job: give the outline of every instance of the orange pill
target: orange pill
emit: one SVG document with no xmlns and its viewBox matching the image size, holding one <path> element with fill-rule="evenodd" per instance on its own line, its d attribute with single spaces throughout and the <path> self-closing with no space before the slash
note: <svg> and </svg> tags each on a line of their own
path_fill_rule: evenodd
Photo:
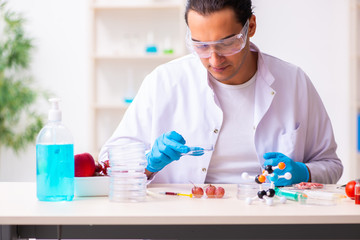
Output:
<svg viewBox="0 0 360 240">
<path fill-rule="evenodd" d="M 286 166 L 284 162 L 280 162 L 278 165 L 279 169 L 281 170 L 285 169 Z"/>
</svg>

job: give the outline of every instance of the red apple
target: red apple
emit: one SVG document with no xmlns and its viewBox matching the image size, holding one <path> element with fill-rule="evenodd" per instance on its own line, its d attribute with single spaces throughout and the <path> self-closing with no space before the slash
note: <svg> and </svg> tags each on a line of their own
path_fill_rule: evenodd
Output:
<svg viewBox="0 0 360 240">
<path fill-rule="evenodd" d="M 95 161 L 91 154 L 87 153 L 80 153 L 82 154 L 77 154 L 74 156 L 75 164 L 75 177 L 86 177 L 93 176 L 95 172 Z"/>
</svg>

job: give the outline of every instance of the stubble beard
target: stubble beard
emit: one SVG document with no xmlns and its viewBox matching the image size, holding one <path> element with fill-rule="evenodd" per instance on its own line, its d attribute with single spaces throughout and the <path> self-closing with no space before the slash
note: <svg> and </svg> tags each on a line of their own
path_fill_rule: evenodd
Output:
<svg viewBox="0 0 360 240">
<path fill-rule="evenodd" d="M 208 73 L 216 80 L 222 83 L 223 83 L 227 84 L 225 83 L 230 80 L 236 76 L 242 68 L 242 67 L 244 64 L 249 51 L 249 44 L 247 44 L 247 46 L 242 50 L 246 50 L 246 51 L 242 59 L 242 61 L 240 65 L 231 75 L 224 79 L 220 79 L 216 78 L 214 75 L 213 76 L 209 70 L 208 69 Z M 207 67 L 209 68 L 212 66 Z"/>
</svg>

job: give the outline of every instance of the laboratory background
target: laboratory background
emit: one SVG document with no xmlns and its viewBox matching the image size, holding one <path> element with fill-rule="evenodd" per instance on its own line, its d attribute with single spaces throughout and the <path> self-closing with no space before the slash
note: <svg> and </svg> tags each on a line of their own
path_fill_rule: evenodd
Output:
<svg viewBox="0 0 360 240">
<path fill-rule="evenodd" d="M 24 25 L 26 34 L 32 38 L 35 47 L 32 51 L 29 72 L 34 80 L 34 86 L 40 91 L 44 90 L 61 99 L 63 122 L 70 130 L 74 138 L 74 154 L 89 152 L 96 158 L 100 147 L 115 129 L 145 76 L 156 66 L 189 53 L 184 44 L 186 28 L 183 16 L 185 0 L 135 0 L 131 1 L 119 0 L 9 0 L 5 7 L 22 14 L 26 21 Z M 339 182 L 343 184 L 360 176 L 360 156 L 358 144 L 358 116 L 360 109 L 360 0 L 253 0 L 254 12 L 257 18 L 257 30 L 255 36 L 251 39 L 262 51 L 299 66 L 308 74 L 320 95 L 331 119 L 338 148 L 337 152 L 344 165 L 344 173 Z M 16 153 L 0 144 L 0 181 L 36 181 L 35 141 L 23 151 Z M 44 100 L 40 100 L 35 109 L 46 117 L 50 105 Z"/>
</svg>

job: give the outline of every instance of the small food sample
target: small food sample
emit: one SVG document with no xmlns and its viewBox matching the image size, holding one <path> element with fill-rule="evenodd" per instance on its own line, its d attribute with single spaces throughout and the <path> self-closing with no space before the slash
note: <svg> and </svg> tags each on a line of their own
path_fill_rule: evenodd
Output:
<svg viewBox="0 0 360 240">
<path fill-rule="evenodd" d="M 224 196 L 225 192 L 224 188 L 220 187 L 217 187 L 215 191 L 215 197 L 218 198 L 222 198 Z"/>
<path fill-rule="evenodd" d="M 205 193 L 208 199 L 209 198 L 221 198 L 223 197 L 225 193 L 225 189 L 222 187 L 217 187 L 214 185 L 210 184 L 206 186 L 205 187 L 204 189 L 201 187 L 194 185 L 194 187 L 192 189 L 192 193 L 193 197 L 198 198 L 202 198 L 204 194 L 204 190 L 205 188 Z"/>
<path fill-rule="evenodd" d="M 194 187 L 192 189 L 192 193 L 195 198 L 201 198 L 203 196 L 204 192 L 202 188 L 194 185 Z"/>
<path fill-rule="evenodd" d="M 206 189 L 205 191 L 208 198 L 215 198 L 215 194 L 216 188 L 215 186 L 210 184 Z"/>
<path fill-rule="evenodd" d="M 108 176 L 108 168 L 110 167 L 109 160 L 107 160 L 102 163 L 102 164 L 98 162 L 96 163 L 95 176 Z"/>
<path fill-rule="evenodd" d="M 319 189 L 323 188 L 324 185 L 319 183 L 306 182 L 302 182 L 294 185 L 298 189 Z"/>
</svg>

